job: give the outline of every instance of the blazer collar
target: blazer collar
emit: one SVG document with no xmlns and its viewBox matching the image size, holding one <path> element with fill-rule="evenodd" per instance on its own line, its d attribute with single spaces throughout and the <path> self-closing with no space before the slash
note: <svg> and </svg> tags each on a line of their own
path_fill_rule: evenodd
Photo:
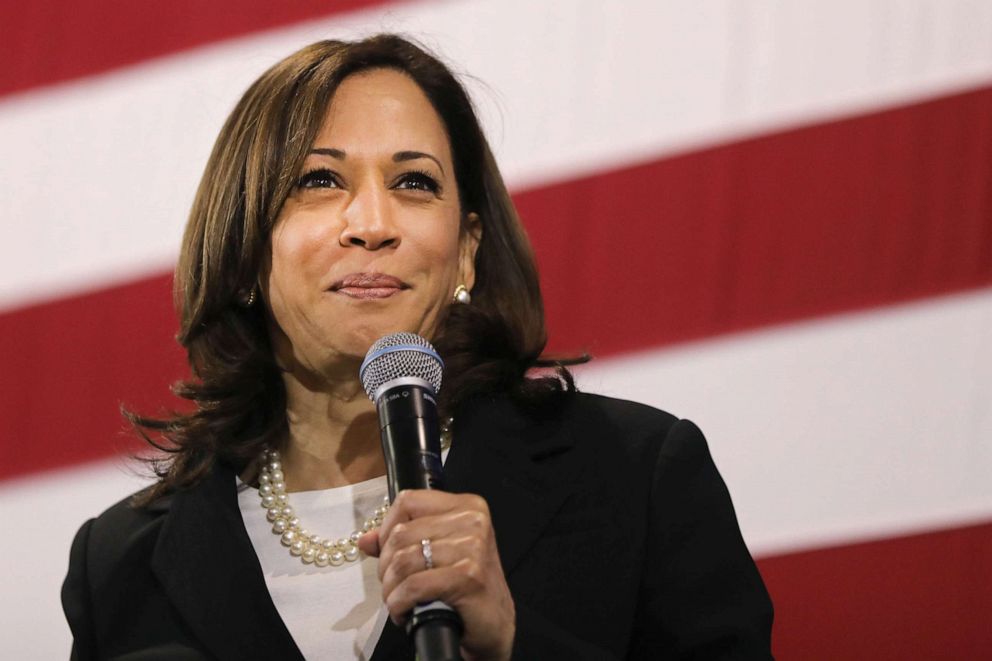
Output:
<svg viewBox="0 0 992 661">
<path fill-rule="evenodd" d="M 570 490 L 567 476 L 570 471 L 569 452 L 573 443 L 572 435 L 559 417 L 539 418 L 523 414 L 509 400 L 489 399 L 478 402 L 457 420 L 451 449 L 445 469 L 446 487 L 453 492 L 472 492 L 484 497 L 490 509 L 504 573 L 509 576 L 563 503 Z"/>
<path fill-rule="evenodd" d="M 264 658 L 299 659 L 303 658 L 272 602 L 258 560 L 244 526 L 238 505 L 234 470 L 218 464 L 206 480 L 191 489 L 174 494 L 152 558 L 152 568 L 167 594 L 197 637 L 218 659 Z"/>
</svg>

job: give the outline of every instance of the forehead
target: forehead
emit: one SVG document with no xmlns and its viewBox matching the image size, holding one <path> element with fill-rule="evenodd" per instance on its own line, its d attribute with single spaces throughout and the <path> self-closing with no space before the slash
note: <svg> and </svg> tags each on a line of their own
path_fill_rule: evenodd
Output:
<svg viewBox="0 0 992 661">
<path fill-rule="evenodd" d="M 427 97 L 417 83 L 405 73 L 392 69 L 375 69 L 354 74 L 343 80 L 332 97 L 315 140 L 315 147 L 337 147 L 348 153 L 373 153 L 379 151 L 391 153 L 404 150 L 424 151 L 450 162 L 450 145 L 444 124 Z"/>
</svg>

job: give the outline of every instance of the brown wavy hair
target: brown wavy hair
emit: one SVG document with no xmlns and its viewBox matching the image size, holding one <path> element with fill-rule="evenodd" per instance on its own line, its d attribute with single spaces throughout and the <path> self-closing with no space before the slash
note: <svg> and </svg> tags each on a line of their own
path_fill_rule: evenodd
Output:
<svg viewBox="0 0 992 661">
<path fill-rule="evenodd" d="M 185 231 L 175 277 L 175 301 L 181 321 L 177 339 L 187 351 L 193 377 L 172 387 L 175 394 L 194 403 L 193 411 L 157 419 L 124 412 L 145 439 L 168 456 L 152 461 L 159 481 L 139 497 L 139 504 L 200 480 L 219 459 L 240 468 L 259 455 L 263 446 L 278 447 L 287 438 L 286 394 L 270 343 L 263 306 L 246 307 L 242 301 L 255 285 L 273 225 L 296 180 L 336 88 L 349 75 L 376 68 L 396 69 L 410 76 L 424 92 L 443 122 L 450 142 L 463 219 L 469 211 L 478 213 L 483 230 L 476 256 L 476 276 L 471 305 L 450 306 L 434 343 L 445 361 L 444 383 L 439 402 L 443 416 L 454 414 L 462 403 L 481 394 L 501 392 L 532 408 L 546 406 L 575 389 L 570 374 L 560 362 L 541 360 L 546 341 L 544 311 L 533 253 L 463 85 L 439 59 L 413 43 L 397 35 L 379 35 L 359 41 L 321 41 L 301 49 L 268 69 L 244 94 L 222 128 L 202 176 Z M 558 368 L 555 377 L 527 378 L 528 369 L 553 364 Z"/>
</svg>

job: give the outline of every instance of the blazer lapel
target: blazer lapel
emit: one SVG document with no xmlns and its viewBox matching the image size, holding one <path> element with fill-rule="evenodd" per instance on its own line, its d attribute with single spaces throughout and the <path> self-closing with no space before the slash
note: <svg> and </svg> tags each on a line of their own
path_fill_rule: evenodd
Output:
<svg viewBox="0 0 992 661">
<path fill-rule="evenodd" d="M 457 493 L 470 492 L 484 496 L 490 509 L 503 571 L 508 577 L 570 494 L 567 457 L 572 445 L 571 433 L 556 421 L 536 421 L 522 415 L 506 400 L 482 400 L 467 406 L 456 421 L 452 446 L 445 464 L 444 475 L 446 490 Z M 370 661 L 382 661 L 413 658 L 413 652 L 405 632 L 388 620 Z"/>
<path fill-rule="evenodd" d="M 541 420 L 524 416 L 507 400 L 489 400 L 471 408 L 457 423 L 445 472 L 448 489 L 454 492 L 474 492 L 484 497 L 490 509 L 503 571 L 508 577 L 563 503 L 569 492 L 567 474 L 567 454 L 572 445 L 571 435 L 557 419 Z"/>
<path fill-rule="evenodd" d="M 272 602 L 238 507 L 234 471 L 219 464 L 207 479 L 193 488 L 175 494 L 152 558 L 152 568 L 169 597 L 200 641 L 219 659 L 263 658 L 303 659 Z"/>
</svg>

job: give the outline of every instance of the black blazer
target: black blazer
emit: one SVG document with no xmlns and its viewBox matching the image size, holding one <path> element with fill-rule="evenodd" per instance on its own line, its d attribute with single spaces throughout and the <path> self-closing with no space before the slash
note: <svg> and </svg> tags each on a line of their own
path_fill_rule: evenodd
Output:
<svg viewBox="0 0 992 661">
<path fill-rule="evenodd" d="M 490 506 L 501 562 L 518 611 L 514 659 L 555 659 L 770 658 L 772 606 L 764 585 L 743 542 L 727 490 L 712 461 L 702 434 L 693 424 L 647 406 L 579 393 L 555 415 L 534 419 L 502 399 L 480 400 L 459 415 L 444 473 L 449 490 L 482 494 Z M 73 543 L 61 600 L 74 637 L 73 658 L 156 659 L 293 659 L 302 657 L 271 600 L 238 508 L 234 470 L 220 464 L 205 482 L 137 511 L 123 501 L 82 526 Z M 388 620 L 372 660 L 413 659 L 404 634 Z"/>
</svg>

